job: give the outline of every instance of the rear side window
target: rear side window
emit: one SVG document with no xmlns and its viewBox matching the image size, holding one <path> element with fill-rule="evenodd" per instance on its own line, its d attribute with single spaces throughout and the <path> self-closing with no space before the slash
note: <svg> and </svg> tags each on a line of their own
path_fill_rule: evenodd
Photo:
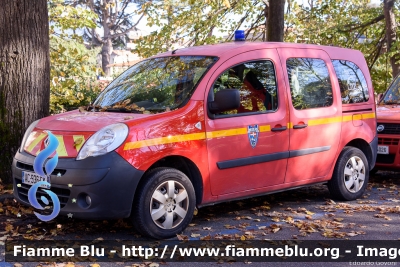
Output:
<svg viewBox="0 0 400 267">
<path fill-rule="evenodd" d="M 333 102 L 332 89 L 329 74 L 329 72 L 325 63 L 322 59 L 306 58 L 291 58 L 287 60 L 287 69 L 291 92 L 292 102 L 295 109 L 299 110 L 323 107 L 331 106 Z"/>
<path fill-rule="evenodd" d="M 350 61 L 342 60 L 332 60 L 333 65 L 338 78 L 339 83 L 340 87 L 342 100 L 342 104 L 347 104 L 365 102 L 369 101 L 369 94 L 366 80 L 360 68 L 354 63 Z"/>
</svg>

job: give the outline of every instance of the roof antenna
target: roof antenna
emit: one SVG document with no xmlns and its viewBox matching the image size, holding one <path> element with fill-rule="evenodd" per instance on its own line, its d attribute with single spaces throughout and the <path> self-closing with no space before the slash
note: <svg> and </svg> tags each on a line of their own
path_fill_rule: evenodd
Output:
<svg viewBox="0 0 400 267">
<path fill-rule="evenodd" d="M 175 52 L 179 49 L 176 49 L 172 51 L 172 53 L 173 55 L 177 53 Z"/>
</svg>

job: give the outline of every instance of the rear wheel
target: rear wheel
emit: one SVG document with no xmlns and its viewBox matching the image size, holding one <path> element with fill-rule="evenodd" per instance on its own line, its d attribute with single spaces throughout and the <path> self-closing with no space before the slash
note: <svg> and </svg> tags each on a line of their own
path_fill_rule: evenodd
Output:
<svg viewBox="0 0 400 267">
<path fill-rule="evenodd" d="M 341 153 L 335 166 L 334 172 L 332 178 L 328 183 L 328 187 L 331 194 L 334 198 L 345 200 L 353 200 L 361 197 L 364 192 L 368 182 L 369 176 L 369 167 L 368 162 L 364 154 L 360 149 L 352 147 L 345 147 Z"/>
<path fill-rule="evenodd" d="M 192 219 L 196 202 L 194 189 L 192 183 L 186 175 L 178 170 L 171 168 L 156 168 L 150 172 L 144 179 L 146 179 L 145 183 L 137 190 L 137 195 L 133 206 L 132 217 L 133 224 L 140 233 L 144 235 L 159 239 L 170 238 L 181 232 L 185 229 Z"/>
</svg>

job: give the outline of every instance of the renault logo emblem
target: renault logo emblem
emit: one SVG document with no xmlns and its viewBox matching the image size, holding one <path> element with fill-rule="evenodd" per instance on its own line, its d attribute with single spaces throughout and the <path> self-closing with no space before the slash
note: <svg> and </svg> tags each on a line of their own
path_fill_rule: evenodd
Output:
<svg viewBox="0 0 400 267">
<path fill-rule="evenodd" d="M 377 128 L 378 133 L 379 132 L 382 132 L 384 129 L 384 125 L 379 125 Z"/>
</svg>

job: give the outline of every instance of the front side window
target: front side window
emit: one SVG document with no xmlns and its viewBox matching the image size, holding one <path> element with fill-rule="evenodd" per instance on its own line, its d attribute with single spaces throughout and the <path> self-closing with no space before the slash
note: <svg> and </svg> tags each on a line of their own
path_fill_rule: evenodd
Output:
<svg viewBox="0 0 400 267">
<path fill-rule="evenodd" d="M 332 60 L 333 65 L 338 78 L 338 80 L 341 92 L 342 102 L 343 104 L 347 104 L 365 102 L 369 101 L 369 94 L 366 80 L 360 68 L 354 63 L 350 61 L 342 60 Z"/>
<path fill-rule="evenodd" d="M 322 59 L 304 58 L 291 58 L 287 60 L 287 71 L 290 84 L 292 103 L 295 109 L 299 110 L 331 106 L 333 103 L 332 88 L 330 80 L 328 68 Z"/>
<path fill-rule="evenodd" d="M 240 105 L 238 109 L 228 111 L 220 113 L 219 115 L 227 115 L 253 113 L 256 112 L 261 113 L 276 110 L 278 106 L 277 97 L 277 89 L 274 66 L 272 62 L 268 60 L 263 60 L 261 61 L 256 61 L 243 63 L 232 67 L 223 72 L 216 80 L 210 93 L 215 93 L 221 90 L 238 89 L 240 94 Z"/>
<path fill-rule="evenodd" d="M 174 56 L 168 57 L 154 58 L 142 61 L 127 70 L 111 83 L 98 97 L 94 103 L 93 108 L 100 111 L 118 112 L 153 113 L 163 112 L 181 107 L 187 102 L 193 93 L 196 86 L 207 71 L 216 61 L 218 57 L 200 56 Z"/>
</svg>

